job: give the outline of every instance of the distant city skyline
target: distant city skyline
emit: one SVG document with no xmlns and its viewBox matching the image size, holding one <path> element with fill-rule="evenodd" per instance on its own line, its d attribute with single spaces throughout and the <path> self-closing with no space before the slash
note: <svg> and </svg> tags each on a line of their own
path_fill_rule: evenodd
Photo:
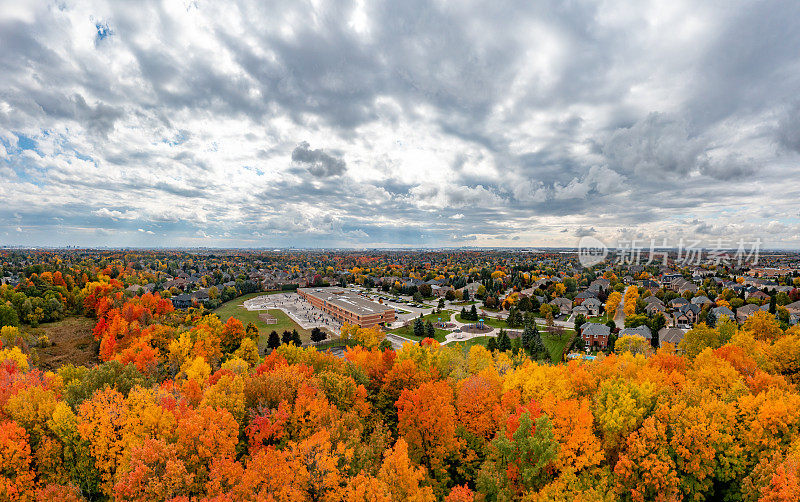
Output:
<svg viewBox="0 0 800 502">
<path fill-rule="evenodd" d="M 763 249 L 800 249 L 800 97 L 800 2 L 652 2 L 631 8 L 629 2 L 550 2 L 512 5 L 484 2 L 226 2 L 0 1 L 0 245 L 159 248 L 332 248 L 577 247 L 580 237 L 593 236 L 605 242 L 698 239 L 705 244 L 761 239 Z"/>
</svg>

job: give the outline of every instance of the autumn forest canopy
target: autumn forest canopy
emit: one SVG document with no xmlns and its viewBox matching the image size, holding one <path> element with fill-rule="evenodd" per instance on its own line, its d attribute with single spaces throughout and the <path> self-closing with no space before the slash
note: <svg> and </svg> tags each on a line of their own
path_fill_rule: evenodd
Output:
<svg viewBox="0 0 800 502">
<path fill-rule="evenodd" d="M 130 284 L 145 285 L 157 270 L 173 267 L 169 258 L 117 256 L 73 258 L 46 254 L 29 256 L 20 269 L 20 284 L 0 287 L 2 333 L 0 353 L 0 500 L 427 501 L 641 501 L 658 500 L 793 501 L 800 497 L 800 326 L 783 327 L 774 316 L 761 311 L 741 325 L 727 318 L 694 326 L 677 347 L 664 342 L 658 350 L 624 336 L 594 360 L 555 363 L 538 361 L 526 348 L 491 351 L 481 344 L 440 344 L 431 338 L 394 350 L 386 346 L 381 329 L 343 328 L 350 342 L 342 356 L 290 342 L 266 350 L 257 343 L 258 330 L 232 317 L 224 322 L 203 306 L 175 309 L 168 291 L 139 291 Z M 47 316 L 90 318 L 98 364 L 64 364 L 49 372 L 38 365 L 30 318 L 15 304 L 29 302 L 36 322 L 47 323 Z M 223 269 L 236 282 L 238 258 L 222 258 Z M 358 274 L 372 266 L 372 259 L 346 258 L 361 261 Z M 452 262 L 427 267 L 446 271 Z M 154 267 L 130 265 L 145 260 Z"/>
</svg>

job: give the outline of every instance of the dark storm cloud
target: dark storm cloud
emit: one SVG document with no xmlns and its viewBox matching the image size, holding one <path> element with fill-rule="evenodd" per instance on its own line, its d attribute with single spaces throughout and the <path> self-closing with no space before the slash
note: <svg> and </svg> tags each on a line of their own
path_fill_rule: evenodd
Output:
<svg viewBox="0 0 800 502">
<path fill-rule="evenodd" d="M 343 175 L 347 168 L 344 161 L 329 154 L 320 149 L 311 149 L 308 142 L 302 141 L 292 152 L 291 157 L 292 161 L 304 167 L 311 174 L 316 177 L 325 178 Z"/>
</svg>

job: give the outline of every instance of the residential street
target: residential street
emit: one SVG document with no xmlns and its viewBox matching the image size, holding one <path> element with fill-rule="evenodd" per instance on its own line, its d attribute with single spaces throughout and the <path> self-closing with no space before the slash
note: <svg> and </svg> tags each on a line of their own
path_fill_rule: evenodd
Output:
<svg viewBox="0 0 800 502">
<path fill-rule="evenodd" d="M 614 319 L 616 326 L 620 329 L 624 328 L 625 313 L 624 312 L 624 302 L 625 294 L 630 286 L 628 286 L 622 294 L 623 298 L 618 308 Z"/>
</svg>

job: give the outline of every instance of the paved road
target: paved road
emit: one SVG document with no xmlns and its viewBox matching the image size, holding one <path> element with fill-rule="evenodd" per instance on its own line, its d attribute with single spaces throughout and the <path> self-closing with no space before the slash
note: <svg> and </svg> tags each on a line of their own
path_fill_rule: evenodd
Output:
<svg viewBox="0 0 800 502">
<path fill-rule="evenodd" d="M 624 312 L 624 302 L 625 294 L 630 286 L 629 286 L 622 292 L 622 300 L 618 308 L 614 319 L 616 326 L 620 329 L 624 328 L 625 313 Z"/>
<path fill-rule="evenodd" d="M 386 333 L 386 339 L 389 340 L 392 345 L 393 349 L 397 350 L 401 349 L 403 344 L 407 343 L 411 343 L 413 344 L 417 343 L 417 342 L 395 334 L 391 333 Z"/>
</svg>

